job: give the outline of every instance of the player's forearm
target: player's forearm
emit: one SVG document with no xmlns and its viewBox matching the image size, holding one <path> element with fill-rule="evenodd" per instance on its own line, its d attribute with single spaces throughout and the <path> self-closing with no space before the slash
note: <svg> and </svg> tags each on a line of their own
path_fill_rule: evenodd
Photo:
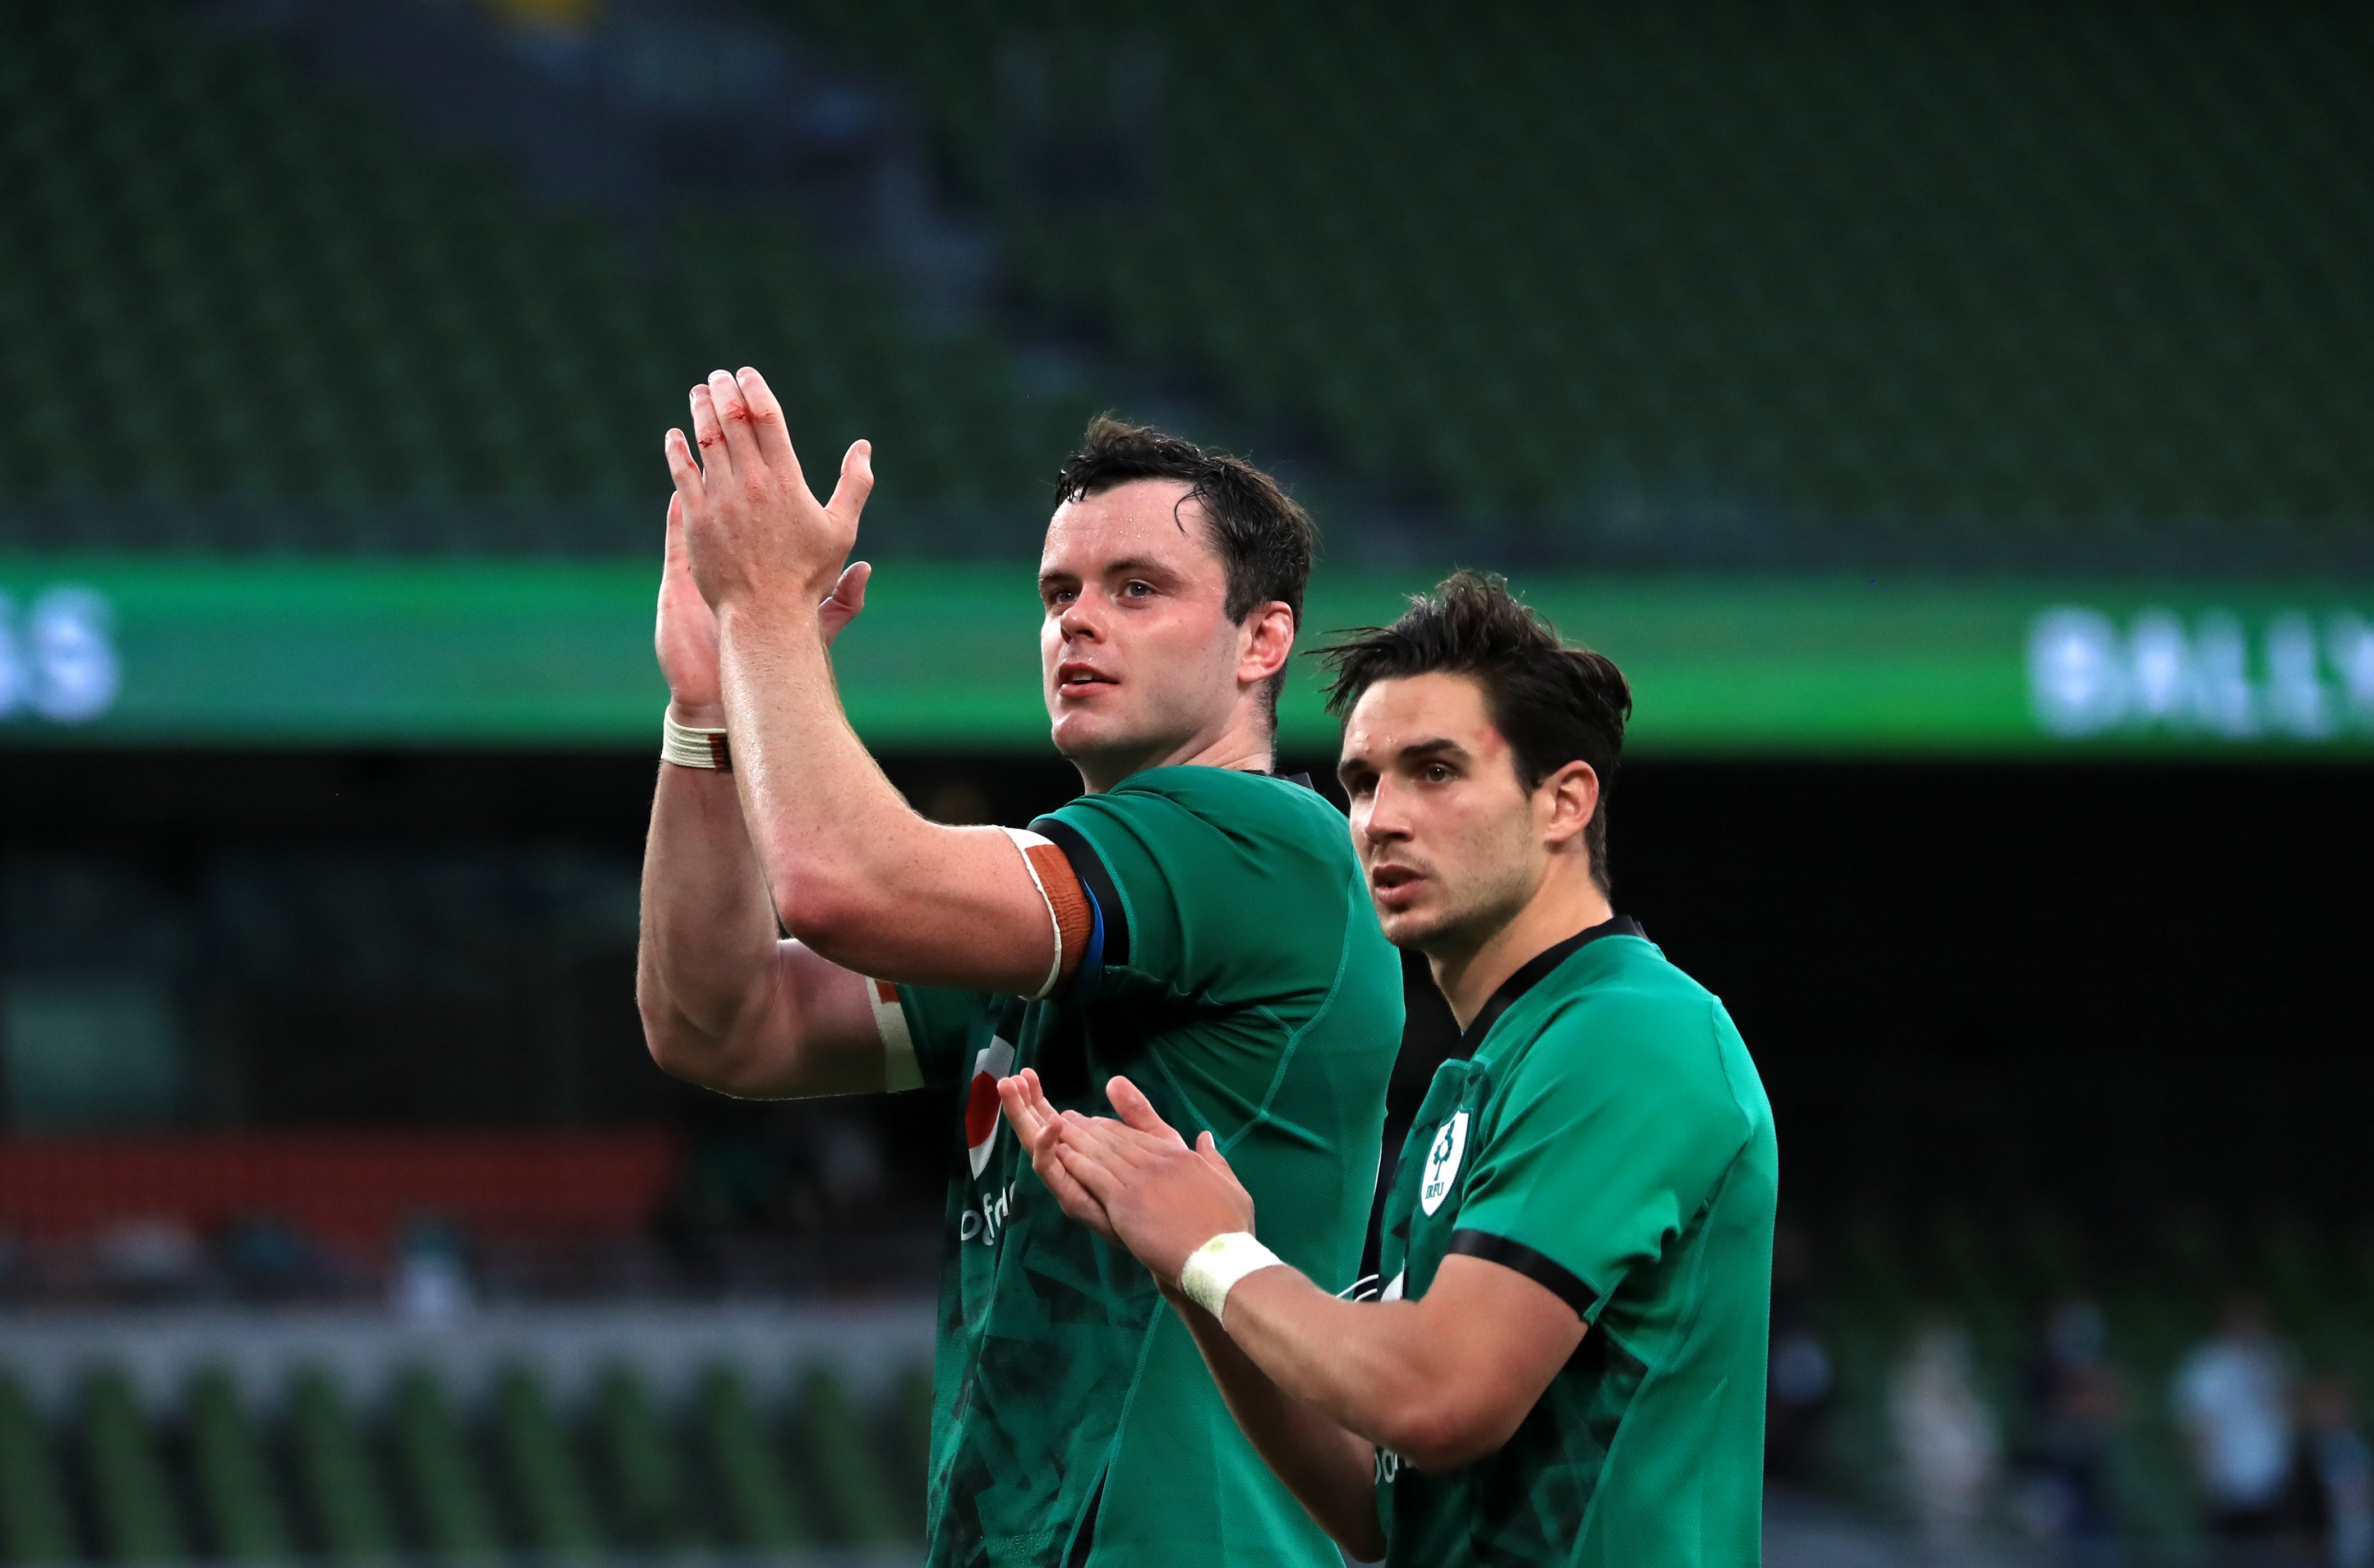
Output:
<svg viewBox="0 0 2374 1568">
<path fill-rule="evenodd" d="M 746 819 L 786 928 L 798 937 L 831 939 L 861 911 L 880 901 L 874 890 L 912 879 L 916 861 L 929 860 L 932 839 L 946 832 L 919 818 L 868 754 L 846 720 L 814 610 L 798 605 L 760 609 L 731 606 L 719 613 L 723 686 Z"/>
<path fill-rule="evenodd" d="M 1376 1562 L 1383 1557 L 1386 1546 L 1376 1504 L 1374 1446 L 1287 1395 L 1205 1311 L 1174 1295 L 1171 1304 L 1189 1328 L 1233 1417 L 1263 1460 L 1310 1515 L 1355 1561 Z"/>
<path fill-rule="evenodd" d="M 643 870 L 637 995 L 653 1059 L 671 1073 L 731 1090 L 749 1069 L 745 1061 L 776 977 L 778 940 L 772 904 L 758 866 L 730 773 L 661 766 Z"/>
<path fill-rule="evenodd" d="M 1427 1323 L 1416 1302 L 1354 1303 L 1334 1296 L 1291 1268 L 1270 1268 L 1248 1275 L 1232 1288 L 1227 1302 L 1226 1334 L 1283 1394 L 1349 1433 L 1428 1469 L 1455 1469 L 1498 1444 L 1478 1442 L 1473 1391 L 1451 1352 L 1460 1340 L 1456 1330 Z"/>
<path fill-rule="evenodd" d="M 729 607 L 720 613 L 724 693 L 746 818 L 783 927 L 817 954 L 852 970 L 888 980 L 962 989 L 1033 989 L 1048 972 L 1055 942 L 1043 900 L 1015 846 L 996 828 L 944 826 L 919 816 L 882 773 L 846 721 L 813 610 L 760 613 Z"/>
</svg>

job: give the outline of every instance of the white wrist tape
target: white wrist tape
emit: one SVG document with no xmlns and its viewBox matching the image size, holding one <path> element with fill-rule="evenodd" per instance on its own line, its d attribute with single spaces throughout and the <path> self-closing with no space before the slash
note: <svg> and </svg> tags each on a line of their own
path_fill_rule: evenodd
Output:
<svg viewBox="0 0 2374 1568">
<path fill-rule="evenodd" d="M 664 711 L 663 760 L 687 767 L 732 771 L 731 753 L 726 730 L 686 726 L 674 720 L 672 711 Z"/>
<path fill-rule="evenodd" d="M 1248 1232 L 1232 1232 L 1214 1236 L 1191 1255 L 1182 1270 L 1180 1286 L 1185 1294 L 1216 1319 L 1223 1319 L 1226 1300 L 1232 1287 L 1246 1275 L 1284 1262 Z"/>
</svg>

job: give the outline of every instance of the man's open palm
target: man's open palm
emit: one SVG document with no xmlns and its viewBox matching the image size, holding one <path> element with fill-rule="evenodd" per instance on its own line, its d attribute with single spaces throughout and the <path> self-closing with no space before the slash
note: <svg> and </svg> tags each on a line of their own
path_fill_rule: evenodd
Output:
<svg viewBox="0 0 2374 1568">
<path fill-rule="evenodd" d="M 664 447 L 680 506 L 687 567 L 704 602 L 713 609 L 737 601 L 819 603 L 833 590 L 856 537 L 859 519 L 872 486 L 869 442 L 853 442 L 844 457 L 831 499 L 820 504 L 809 488 L 788 435 L 781 406 L 758 372 L 746 367 L 735 376 L 718 370 L 689 393 L 693 437 L 670 429 Z"/>
</svg>

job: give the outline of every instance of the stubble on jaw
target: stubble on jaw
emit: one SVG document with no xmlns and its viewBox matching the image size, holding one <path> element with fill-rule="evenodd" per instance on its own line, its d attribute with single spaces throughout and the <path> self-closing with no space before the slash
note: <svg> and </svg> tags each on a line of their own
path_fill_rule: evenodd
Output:
<svg viewBox="0 0 2374 1568">
<path fill-rule="evenodd" d="M 1419 952 L 1434 961 L 1455 961 L 1474 954 L 1525 908 L 1538 883 L 1521 855 L 1495 866 L 1490 872 L 1455 883 L 1434 872 L 1428 878 L 1448 895 L 1443 907 L 1404 922 L 1387 934 L 1395 946 Z"/>
</svg>

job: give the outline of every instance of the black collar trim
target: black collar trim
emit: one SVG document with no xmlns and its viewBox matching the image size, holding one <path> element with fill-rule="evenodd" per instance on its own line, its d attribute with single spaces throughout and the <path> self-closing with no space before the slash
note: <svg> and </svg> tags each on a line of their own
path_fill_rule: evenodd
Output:
<svg viewBox="0 0 2374 1568">
<path fill-rule="evenodd" d="M 1628 916 L 1616 915 L 1606 921 L 1585 930 L 1549 947 L 1522 965 L 1498 987 L 1461 1036 L 1454 1055 L 1469 1059 L 1501 1015 L 1522 997 L 1581 948 L 1602 937 L 1613 935 L 1646 937 L 1639 922 Z"/>
</svg>

